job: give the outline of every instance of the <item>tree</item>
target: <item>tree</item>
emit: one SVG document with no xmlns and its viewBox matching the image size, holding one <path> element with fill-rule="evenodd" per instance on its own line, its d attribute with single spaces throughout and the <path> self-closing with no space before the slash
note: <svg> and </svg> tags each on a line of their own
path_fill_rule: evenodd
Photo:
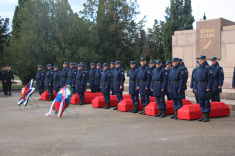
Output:
<svg viewBox="0 0 235 156">
<path fill-rule="evenodd" d="M 174 32 L 174 31 L 185 30 L 193 29 L 194 16 L 192 14 L 191 0 L 171 0 L 170 3 L 170 7 L 167 7 L 165 11 L 166 15 L 165 17 L 166 23 L 164 26 L 163 33 L 164 54 L 165 60 L 167 60 L 171 59 L 172 55 L 172 36 Z"/>
<path fill-rule="evenodd" d="M 206 13 L 204 13 L 203 18 L 203 20 L 206 20 Z"/>
<path fill-rule="evenodd" d="M 0 61 L 1 59 L 0 66 L 1 66 L 5 65 L 7 57 L 6 47 L 9 46 L 10 34 L 8 33 L 9 29 L 8 30 L 9 22 L 9 18 L 4 19 L 0 17 Z"/>
</svg>

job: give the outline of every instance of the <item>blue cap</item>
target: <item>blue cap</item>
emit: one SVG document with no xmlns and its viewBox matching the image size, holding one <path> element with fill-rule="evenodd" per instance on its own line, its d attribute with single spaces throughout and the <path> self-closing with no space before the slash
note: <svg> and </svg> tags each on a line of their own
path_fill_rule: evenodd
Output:
<svg viewBox="0 0 235 156">
<path fill-rule="evenodd" d="M 152 64 L 155 64 L 155 61 L 151 61 L 148 63 Z"/>
<path fill-rule="evenodd" d="M 159 59 L 156 61 L 156 64 L 159 64 L 163 62 L 161 61 L 163 60 Z"/>
<path fill-rule="evenodd" d="M 146 60 L 146 58 L 145 57 L 141 57 L 140 60 L 141 61 Z"/>
<path fill-rule="evenodd" d="M 115 63 L 113 62 L 109 63 L 115 65 Z"/>
<path fill-rule="evenodd" d="M 206 56 L 205 55 L 201 55 L 197 58 L 200 59 L 206 59 Z"/>
<path fill-rule="evenodd" d="M 80 64 L 78 64 L 78 67 L 82 67 L 83 66 L 80 62 Z"/>
<path fill-rule="evenodd" d="M 108 67 L 109 66 L 108 63 L 104 63 L 103 66 L 103 67 L 106 66 Z"/>
<path fill-rule="evenodd" d="M 166 63 L 166 65 L 171 64 L 171 61 L 169 59 Z"/>
<path fill-rule="evenodd" d="M 50 67 L 53 65 L 49 64 L 48 63 L 47 67 L 51 66 Z"/>
<path fill-rule="evenodd" d="M 58 65 L 54 65 L 54 68 L 58 68 Z"/>
<path fill-rule="evenodd" d="M 121 62 L 120 61 L 116 61 L 115 64 L 116 65 L 117 64 L 121 64 Z"/>
<path fill-rule="evenodd" d="M 180 57 L 179 60 L 181 63 L 183 61 Z"/>
<path fill-rule="evenodd" d="M 80 64 L 84 65 L 84 62 L 80 62 Z"/>
<path fill-rule="evenodd" d="M 199 63 L 199 60 L 197 60 L 196 63 Z"/>
<path fill-rule="evenodd" d="M 43 68 L 43 66 L 42 65 L 38 65 L 38 68 Z"/>
<path fill-rule="evenodd" d="M 101 66 L 101 64 L 99 63 L 97 63 L 97 66 Z"/>
<path fill-rule="evenodd" d="M 94 63 L 89 64 L 92 66 L 96 64 Z"/>
<path fill-rule="evenodd" d="M 68 66 L 68 63 L 67 62 L 63 62 L 63 64 L 67 64 Z"/>
<path fill-rule="evenodd" d="M 72 63 L 71 61 L 70 65 L 74 65 L 73 61 Z"/>
<path fill-rule="evenodd" d="M 175 57 L 170 61 L 174 62 L 175 61 L 179 61 L 179 58 L 177 57 Z"/>
<path fill-rule="evenodd" d="M 137 64 L 137 62 L 135 61 L 131 61 L 130 64 Z"/>
<path fill-rule="evenodd" d="M 217 57 L 211 57 L 211 61 L 217 60 Z"/>
</svg>

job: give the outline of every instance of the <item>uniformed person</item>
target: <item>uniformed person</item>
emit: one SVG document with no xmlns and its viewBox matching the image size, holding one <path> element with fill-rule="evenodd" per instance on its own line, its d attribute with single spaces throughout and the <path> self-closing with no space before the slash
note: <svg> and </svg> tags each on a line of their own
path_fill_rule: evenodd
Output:
<svg viewBox="0 0 235 156">
<path fill-rule="evenodd" d="M 91 90 L 92 93 L 96 92 L 95 83 L 95 76 L 96 70 L 95 63 L 91 63 L 91 65 L 90 63 L 91 67 L 89 75 L 89 82 Z"/>
<path fill-rule="evenodd" d="M 10 69 L 10 65 L 9 67 L 7 64 L 5 72 L 4 80 L 6 83 L 6 93 L 9 95 L 13 95 L 11 94 L 12 80 L 14 81 L 14 78 L 13 73 Z"/>
<path fill-rule="evenodd" d="M 74 63 L 74 69 L 78 70 L 77 69 L 77 63 Z"/>
<path fill-rule="evenodd" d="M 155 61 L 150 61 L 149 64 L 151 73 L 151 77 L 152 79 L 154 69 L 156 69 Z M 150 95 L 152 98 L 153 94 L 153 91 L 150 90 Z"/>
<path fill-rule="evenodd" d="M 99 63 L 97 63 L 95 75 L 95 86 L 96 92 L 101 92 L 100 86 L 101 72 L 102 71 L 101 68 L 101 64 Z"/>
<path fill-rule="evenodd" d="M 151 86 L 151 90 L 153 91 L 153 95 L 158 106 L 159 112 L 155 117 L 166 117 L 166 107 L 165 98 L 165 94 L 167 87 L 168 77 L 168 73 L 164 67 L 163 63 L 162 65 L 162 60 L 158 59 L 156 62 L 156 64 L 157 68 L 153 71 L 152 75 Z"/>
<path fill-rule="evenodd" d="M 136 90 L 137 84 L 137 77 L 139 69 L 138 65 L 136 61 L 131 61 L 130 64 L 131 69 L 129 75 L 129 93 L 131 96 L 131 98 L 133 102 L 133 106 L 134 106 L 132 110 L 128 111 L 131 112 L 136 113 L 138 112 L 139 100 L 139 92 L 140 91 Z"/>
<path fill-rule="evenodd" d="M 86 72 L 82 69 L 83 65 L 82 64 L 78 64 L 78 70 L 76 74 L 75 85 L 75 89 L 78 94 L 80 99 L 80 103 L 77 104 L 79 105 L 84 105 L 84 96 L 86 81 Z"/>
<path fill-rule="evenodd" d="M 56 93 L 58 93 L 60 89 L 60 85 L 61 75 L 61 71 L 59 71 L 59 69 L 58 65 L 54 65 L 53 81 L 53 88 Z"/>
<path fill-rule="evenodd" d="M 61 77 L 60 86 L 62 88 L 66 85 L 68 73 L 69 69 L 68 71 L 68 64 L 69 63 L 65 62 L 63 64 L 63 69 L 61 73 Z"/>
<path fill-rule="evenodd" d="M 77 65 L 77 63 L 72 63 L 74 64 L 73 77 L 72 85 L 73 93 L 74 95 L 76 92 L 75 85 L 75 81 L 78 68 Z"/>
<path fill-rule="evenodd" d="M 108 63 L 104 63 L 103 65 L 103 69 L 101 77 L 100 85 L 101 91 L 103 94 L 106 104 L 105 108 L 104 106 L 103 108 L 105 109 L 109 109 L 110 107 L 110 89 L 111 77 L 111 73 L 112 72 L 108 71 L 108 65 L 109 67 Z"/>
<path fill-rule="evenodd" d="M 210 99 L 212 98 L 212 94 L 213 76 L 213 71 L 211 67 L 208 64 L 206 60 L 206 56 L 202 55 L 200 55 L 199 58 L 199 62 L 200 64 L 197 70 L 196 71 L 196 75 L 194 83 L 195 83 L 194 86 L 195 86 L 194 91 L 196 92 L 199 102 L 203 116 L 200 120 L 199 118 L 198 121 L 208 122 L 211 108 Z"/>
<path fill-rule="evenodd" d="M 114 76 L 115 64 L 116 63 L 112 62 L 110 64 L 110 69 L 109 69 L 111 73 L 111 82 L 110 86 L 112 94 L 113 95 L 115 95 L 114 88 Z"/>
<path fill-rule="evenodd" d="M 169 73 L 172 67 L 171 61 L 169 59 L 166 63 L 166 69 L 168 73 L 169 76 Z M 167 100 L 172 100 L 169 95 L 169 86 L 167 83 L 167 88 L 166 92 Z"/>
<path fill-rule="evenodd" d="M 6 66 L 3 66 L 1 73 L 2 73 L 1 76 L 2 74 L 1 78 L 3 89 L 4 95 L 8 95 L 7 92 L 7 86 L 5 78 L 6 70 Z"/>
<path fill-rule="evenodd" d="M 185 65 L 182 59 L 180 57 L 179 61 L 180 59 L 180 66 L 183 71 L 184 69 L 184 74 L 185 72 L 184 76 L 185 76 L 183 87 L 183 95 L 182 99 L 183 99 L 187 98 L 185 96 L 185 91 L 187 90 L 187 86 L 188 74 L 188 70 Z"/>
<path fill-rule="evenodd" d="M 53 76 L 54 70 L 53 72 L 52 65 L 50 64 L 47 65 L 46 80 L 46 84 L 45 82 L 47 89 L 47 90 L 49 94 L 50 97 L 49 97 L 48 101 L 52 101 L 53 99 Z"/>
<path fill-rule="evenodd" d="M 88 70 L 84 62 L 80 62 L 80 64 L 82 64 L 83 71 L 86 73 L 86 79 L 85 90 L 86 92 L 87 82 Z"/>
<path fill-rule="evenodd" d="M 118 110 L 118 103 L 121 102 L 122 98 L 123 100 L 123 95 L 122 95 L 124 88 L 125 77 L 124 72 L 121 66 L 121 62 L 120 61 L 116 61 L 115 63 L 114 78 L 114 91 L 117 98 L 117 107 L 116 107 L 112 110 Z"/>
<path fill-rule="evenodd" d="M 224 75 L 223 68 L 221 67 L 217 61 L 217 57 L 212 57 L 211 60 L 212 65 L 211 66 L 213 72 L 214 78 L 213 84 L 212 87 L 212 91 L 213 97 L 211 99 L 212 103 L 213 102 L 215 101 L 220 102 L 220 93 L 222 92 L 222 88 L 224 80 Z"/>
<path fill-rule="evenodd" d="M 177 112 L 178 114 L 178 110 L 183 106 L 182 101 L 184 90 L 183 85 L 184 87 L 185 77 L 185 70 L 180 67 L 179 58 L 176 57 L 172 59 L 173 66 L 168 76 L 169 94 L 173 101 L 173 107 L 174 105 L 175 114 L 170 118 L 173 119 L 178 119 Z"/>
<path fill-rule="evenodd" d="M 199 103 L 197 96 L 197 95 L 193 88 L 195 88 L 197 87 L 194 87 L 194 83 L 196 76 L 196 70 L 198 69 L 199 65 L 199 60 L 197 60 L 196 63 L 197 64 L 196 68 L 194 68 L 192 72 L 191 81 L 190 88 L 192 88 L 193 90 L 193 92 L 195 95 L 196 102 Z"/>
<path fill-rule="evenodd" d="M 72 61 L 70 64 L 70 68 L 68 69 L 67 78 L 66 84 L 71 86 L 73 90 L 72 83 L 73 85 L 74 71 L 74 64 Z"/>
<path fill-rule="evenodd" d="M 44 86 L 45 86 L 44 82 L 45 78 L 45 74 L 43 68 L 43 66 L 42 65 L 38 65 L 38 71 L 36 77 L 36 86 L 38 90 L 40 97 L 41 95 L 44 91 Z M 41 100 L 41 99 L 42 98 L 38 99 Z"/>
<path fill-rule="evenodd" d="M 148 66 L 148 62 L 147 64 L 146 59 L 147 58 L 144 57 L 140 58 L 141 67 L 139 69 L 137 79 L 137 88 L 135 89 L 139 90 L 140 95 L 141 99 L 142 106 L 144 107 L 143 111 L 139 112 L 139 114 L 141 114 L 145 115 L 145 108 L 150 102 L 150 97 L 149 99 L 150 92 L 151 76 L 151 72 L 149 67 Z"/>
</svg>

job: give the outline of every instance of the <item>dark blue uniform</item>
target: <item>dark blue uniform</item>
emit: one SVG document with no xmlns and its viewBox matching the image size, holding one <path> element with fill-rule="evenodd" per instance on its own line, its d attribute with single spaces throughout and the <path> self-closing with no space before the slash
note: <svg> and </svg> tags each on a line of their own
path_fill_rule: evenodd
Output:
<svg viewBox="0 0 235 156">
<path fill-rule="evenodd" d="M 194 82 L 196 78 L 196 70 L 199 68 L 197 67 L 195 68 L 194 68 L 192 72 L 191 81 L 190 88 L 192 88 L 193 90 L 193 94 L 194 92 L 197 103 L 199 103 L 197 96 L 197 95 L 193 88 L 197 89 L 196 88 L 196 86 L 194 86 Z"/>
<path fill-rule="evenodd" d="M 74 68 L 73 73 L 73 79 L 72 84 L 73 94 L 75 94 L 76 93 L 75 84 L 76 75 L 78 70 L 77 68 Z"/>
<path fill-rule="evenodd" d="M 167 100 L 172 100 L 169 95 L 169 87 L 170 87 L 167 83 L 167 88 L 166 92 Z M 171 68 L 167 68 L 166 71 L 167 69 L 168 75 L 169 75 Z"/>
<path fill-rule="evenodd" d="M 94 69 L 90 69 L 89 78 L 89 82 L 92 94 L 94 92 L 96 92 L 95 85 L 95 78 L 96 68 L 92 68 Z"/>
<path fill-rule="evenodd" d="M 58 71 L 54 71 L 53 78 L 53 87 L 55 92 L 58 93 L 60 89 L 60 85 L 61 75 L 61 71 L 57 70 Z"/>
<path fill-rule="evenodd" d="M 115 95 L 114 88 L 114 76 L 115 66 L 114 68 L 110 68 L 111 76 L 111 81 L 110 86 L 112 93 L 112 95 Z"/>
<path fill-rule="evenodd" d="M 107 70 L 103 70 L 102 72 L 100 85 L 101 89 L 101 93 L 102 92 L 105 99 L 105 101 L 106 103 L 110 103 L 110 90 L 111 76 L 111 72 L 110 72 Z"/>
<path fill-rule="evenodd" d="M 52 68 L 46 72 L 46 84 L 45 82 L 47 89 L 47 90 L 49 94 L 50 97 L 54 96 L 53 95 L 53 74 L 54 72 Z"/>
<path fill-rule="evenodd" d="M 183 69 L 185 74 L 183 75 L 185 76 L 183 86 L 183 95 L 182 99 L 185 99 L 185 90 L 187 90 L 187 86 L 188 74 L 188 69 L 186 68 L 184 63 L 182 63 L 181 68 L 182 71 Z"/>
<path fill-rule="evenodd" d="M 63 68 L 62 73 L 61 71 L 61 76 L 60 87 L 63 88 L 66 84 L 68 72 L 69 71 L 68 68 Z"/>
<path fill-rule="evenodd" d="M 66 84 L 72 86 L 73 81 L 74 69 L 75 68 L 69 68 L 67 74 L 67 79 Z"/>
<path fill-rule="evenodd" d="M 183 86 L 185 81 L 185 70 L 182 70 L 182 69 L 179 64 L 177 65 L 172 67 L 168 76 L 169 94 L 169 95 L 173 100 L 173 104 L 175 112 L 177 112 L 182 106 L 182 101 L 184 90 Z M 177 115 L 177 114 L 178 113 L 174 114 Z"/>
<path fill-rule="evenodd" d="M 220 95 L 219 95 L 222 91 L 222 89 L 218 89 L 219 86 L 223 87 L 221 86 L 223 86 L 224 76 L 223 68 L 220 66 L 219 65 L 218 61 L 216 64 L 211 66 L 213 72 L 214 78 L 213 84 L 212 87 L 212 92 L 213 96 L 211 100 L 211 101 L 215 101 L 220 102 Z"/>
<path fill-rule="evenodd" d="M 8 91 L 10 96 L 11 94 L 12 96 L 11 92 L 11 88 L 12 84 L 11 80 L 14 80 L 13 72 L 10 70 L 5 70 L 3 73 L 2 77 L 2 81 L 4 93 L 4 95 L 8 95 Z"/>
<path fill-rule="evenodd" d="M 44 92 L 44 88 L 45 84 L 44 86 L 45 74 L 43 68 L 41 71 L 40 69 L 37 73 L 36 78 L 36 86 L 39 92 L 39 96 L 40 95 Z"/>
<path fill-rule="evenodd" d="M 114 90 L 115 94 L 117 97 L 117 103 L 119 103 L 123 98 L 122 94 L 124 87 L 125 78 L 123 69 L 120 67 L 119 68 L 115 68 L 114 73 Z M 120 89 L 120 86 L 122 86 L 122 89 Z"/>
<path fill-rule="evenodd" d="M 95 76 L 95 86 L 96 92 L 101 92 L 100 86 L 101 72 L 103 70 L 100 69 L 96 69 Z"/>
<path fill-rule="evenodd" d="M 137 77 L 139 69 L 138 65 L 136 63 L 136 66 L 130 70 L 129 77 L 129 93 L 131 96 L 131 100 L 132 98 L 133 104 L 134 106 L 138 106 L 139 104 L 139 92 L 140 91 L 136 90 L 137 84 Z"/>
<path fill-rule="evenodd" d="M 141 99 L 142 106 L 144 107 L 148 105 L 150 101 L 149 96 L 150 92 L 151 76 L 151 72 L 149 66 L 148 68 L 148 64 L 145 65 L 140 67 L 139 70 L 137 78 L 137 87 L 139 87 L 139 91 Z"/>
<path fill-rule="evenodd" d="M 164 95 L 165 97 L 165 92 L 167 89 L 168 73 L 164 67 L 163 64 L 161 67 L 157 68 L 153 71 L 153 74 L 151 84 L 151 89 L 153 89 L 153 96 L 155 96 L 156 103 L 157 103 L 159 111 L 160 110 L 164 110 L 166 109 L 166 105 Z"/>
<path fill-rule="evenodd" d="M 202 66 L 201 63 L 195 73 L 196 75 L 194 83 L 194 90 L 196 90 L 196 93 L 198 98 L 202 113 L 210 113 L 211 106 L 210 104 L 210 100 L 212 97 L 212 93 L 211 91 L 207 91 L 207 89 L 212 89 L 213 81 L 213 73 L 212 69 L 208 64 L 206 61 Z"/>
<path fill-rule="evenodd" d="M 150 67 L 151 74 L 151 78 L 152 80 L 153 72 L 156 68 L 156 66 L 152 67 Z M 153 94 L 153 91 L 150 90 L 150 95 L 152 98 Z"/>
<path fill-rule="evenodd" d="M 75 89 L 79 96 L 80 100 L 84 100 L 84 95 L 86 83 L 86 73 L 82 70 L 78 70 L 76 74 L 75 83 Z"/>
</svg>

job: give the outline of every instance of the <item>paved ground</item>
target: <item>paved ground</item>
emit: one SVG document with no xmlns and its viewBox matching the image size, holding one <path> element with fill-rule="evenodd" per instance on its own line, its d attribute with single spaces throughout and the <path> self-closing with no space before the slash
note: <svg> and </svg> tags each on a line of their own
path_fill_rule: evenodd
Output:
<svg viewBox="0 0 235 156">
<path fill-rule="evenodd" d="M 25 155 L 49 155 L 47 156 L 56 155 L 66 156 L 115 155 L 125 156 L 138 155 L 178 155 L 182 156 L 195 155 L 235 155 L 235 112 L 231 111 L 231 117 L 212 118 L 210 123 L 203 123 L 195 121 L 172 120 L 168 117 L 163 119 L 131 113 L 127 113 L 110 110 L 97 109 L 92 108 L 90 104 L 82 106 L 72 106 L 79 114 L 78 118 L 72 108 L 68 108 L 69 114 L 65 111 L 61 119 L 54 116 L 45 118 L 44 114 L 48 112 L 51 102 L 37 101 L 41 108 L 32 107 L 29 105 L 25 108 L 17 106 L 17 101 L 20 94 L 15 92 L 11 97 L 0 96 L 0 156 Z M 36 92 L 33 97 L 36 99 L 40 98 Z"/>
</svg>

